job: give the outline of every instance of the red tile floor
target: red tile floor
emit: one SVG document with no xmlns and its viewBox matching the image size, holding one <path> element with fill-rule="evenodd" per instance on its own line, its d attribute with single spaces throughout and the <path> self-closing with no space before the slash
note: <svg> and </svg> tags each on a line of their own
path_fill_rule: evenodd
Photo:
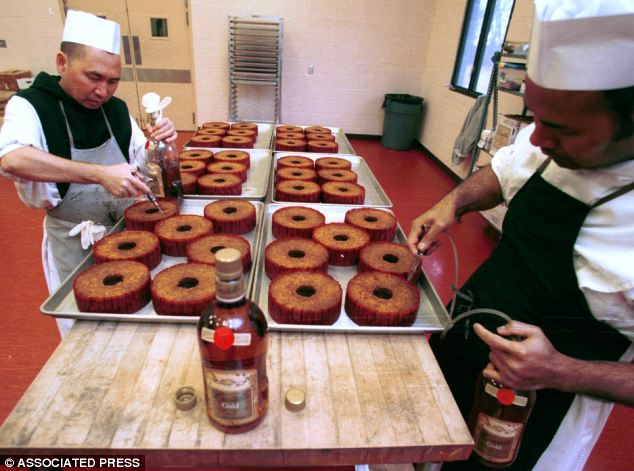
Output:
<svg viewBox="0 0 634 471">
<path fill-rule="evenodd" d="M 0 329 L 2 336 L 0 355 L 0 382 L 4 385 L 0 397 L 0 421 L 4 421 L 60 341 L 54 320 L 39 313 L 39 307 L 48 295 L 41 268 L 40 247 L 44 211 L 26 208 L 20 201 L 10 181 L 0 177 L 0 199 L 3 203 L 0 213 L 0 258 L 3 267 L 0 271 L 1 300 Z M 448 192 L 456 183 L 420 150 L 398 151 L 384 149 L 379 141 L 352 139 L 351 143 L 358 154 L 364 157 L 394 205 L 393 209 L 403 229 L 408 231 L 412 219 Z M 634 436 L 631 432 L 634 421 L 634 409 L 621 406 L 616 406 L 599 442 L 586 466 L 584 471 L 624 471 L 633 469 L 634 449 Z M 458 247 L 460 265 L 459 282 L 463 283 L 473 271 L 491 252 L 497 240 L 497 233 L 477 214 L 469 214 L 450 231 Z M 443 302 L 449 301 L 454 274 L 453 257 L 447 243 L 426 259 L 424 267 Z M 350 471 L 352 466 L 329 468 L 339 471 Z M 183 132 L 178 142 L 183 143 L 189 135 Z"/>
</svg>

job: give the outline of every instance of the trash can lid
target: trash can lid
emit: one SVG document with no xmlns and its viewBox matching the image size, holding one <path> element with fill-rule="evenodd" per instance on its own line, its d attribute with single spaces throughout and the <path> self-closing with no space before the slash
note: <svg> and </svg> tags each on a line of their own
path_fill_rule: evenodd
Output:
<svg viewBox="0 0 634 471">
<path fill-rule="evenodd" d="M 408 94 L 403 94 L 391 93 L 389 94 L 385 94 L 384 101 L 382 107 L 385 108 L 386 104 L 392 101 L 399 103 L 405 104 L 416 105 L 421 105 L 423 102 L 423 98 L 419 96 L 416 96 Z"/>
</svg>

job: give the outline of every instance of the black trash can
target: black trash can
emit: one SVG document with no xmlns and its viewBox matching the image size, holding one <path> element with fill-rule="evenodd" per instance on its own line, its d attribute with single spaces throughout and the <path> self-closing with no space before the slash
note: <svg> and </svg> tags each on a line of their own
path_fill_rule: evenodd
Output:
<svg viewBox="0 0 634 471">
<path fill-rule="evenodd" d="M 411 148 L 419 129 L 422 112 L 423 99 L 422 97 L 406 94 L 386 94 L 384 99 L 383 106 L 385 112 L 383 130 L 381 142 L 384 147 L 397 150 L 405 150 Z"/>
</svg>

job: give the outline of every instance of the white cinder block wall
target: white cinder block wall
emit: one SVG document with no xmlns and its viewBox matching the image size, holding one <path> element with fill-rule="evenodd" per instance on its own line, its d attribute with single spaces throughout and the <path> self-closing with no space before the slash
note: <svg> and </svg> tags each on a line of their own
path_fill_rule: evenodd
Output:
<svg viewBox="0 0 634 471">
<path fill-rule="evenodd" d="M 227 119 L 228 91 L 227 66 L 228 15 L 244 15 L 283 16 L 284 22 L 282 118 L 288 124 L 318 124 L 343 128 L 346 133 L 381 135 L 384 112 L 381 107 L 385 93 L 408 93 L 424 97 L 424 118 L 419 138 L 420 142 L 459 176 L 465 176 L 467 165 L 451 167 L 451 151 L 454 140 L 474 99 L 448 89 L 467 0 L 271 0 L 266 2 L 255 0 L 191 0 L 195 87 L 198 122 Z M 0 48 L 0 70 L 15 68 L 54 73 L 54 58 L 59 46 L 62 28 L 60 3 L 56 0 L 3 0 L 0 15 L 0 39 L 7 40 L 8 48 Z M 517 0 L 508 35 L 509 40 L 527 41 L 532 17 L 532 0 Z M 521 99 L 501 93 L 500 113 L 519 113 L 522 107 Z M 308 65 L 314 65 L 314 74 L 308 74 Z"/>
<path fill-rule="evenodd" d="M 199 122 L 227 118 L 228 87 L 227 66 L 228 16 L 246 16 L 254 14 L 264 16 L 280 16 L 284 18 L 282 120 L 289 124 L 318 124 L 339 127 L 350 133 L 381 134 L 383 111 L 381 107 L 384 94 L 393 92 L 416 94 L 420 93 L 429 25 L 432 20 L 431 0 L 280 0 L 265 2 L 250 0 L 222 0 L 216 1 L 192 0 L 192 27 Z M 308 74 L 308 65 L 314 65 L 314 74 Z"/>
</svg>

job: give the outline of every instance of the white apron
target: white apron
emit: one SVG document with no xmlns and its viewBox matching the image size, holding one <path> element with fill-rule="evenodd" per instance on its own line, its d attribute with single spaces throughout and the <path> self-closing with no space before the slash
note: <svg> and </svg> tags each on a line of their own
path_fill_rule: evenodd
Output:
<svg viewBox="0 0 634 471">
<path fill-rule="evenodd" d="M 98 226 L 86 225 L 86 231 L 94 230 L 102 235 L 109 230 L 122 215 L 124 210 L 132 203 L 134 199 L 120 199 L 111 194 L 101 185 L 71 183 L 68 190 L 60 204 L 48 211 L 44 223 L 44 235 L 42 249 L 42 260 L 49 293 L 55 291 L 64 279 L 68 277 L 90 251 L 91 247 L 83 249 L 80 235 L 70 236 L 68 232 L 83 221 L 91 221 L 95 224 L 105 226 L 105 230 Z M 75 147 L 72 133 L 62 103 L 59 102 L 65 121 L 70 143 L 72 161 L 105 165 L 113 165 L 127 162 L 118 145 L 104 111 L 101 109 L 110 135 L 109 139 L 100 146 L 90 149 L 79 149 Z M 68 332 L 74 323 L 74 319 L 56 319 L 62 338 Z M 83 234 L 85 238 L 92 238 L 87 234 Z"/>
</svg>

